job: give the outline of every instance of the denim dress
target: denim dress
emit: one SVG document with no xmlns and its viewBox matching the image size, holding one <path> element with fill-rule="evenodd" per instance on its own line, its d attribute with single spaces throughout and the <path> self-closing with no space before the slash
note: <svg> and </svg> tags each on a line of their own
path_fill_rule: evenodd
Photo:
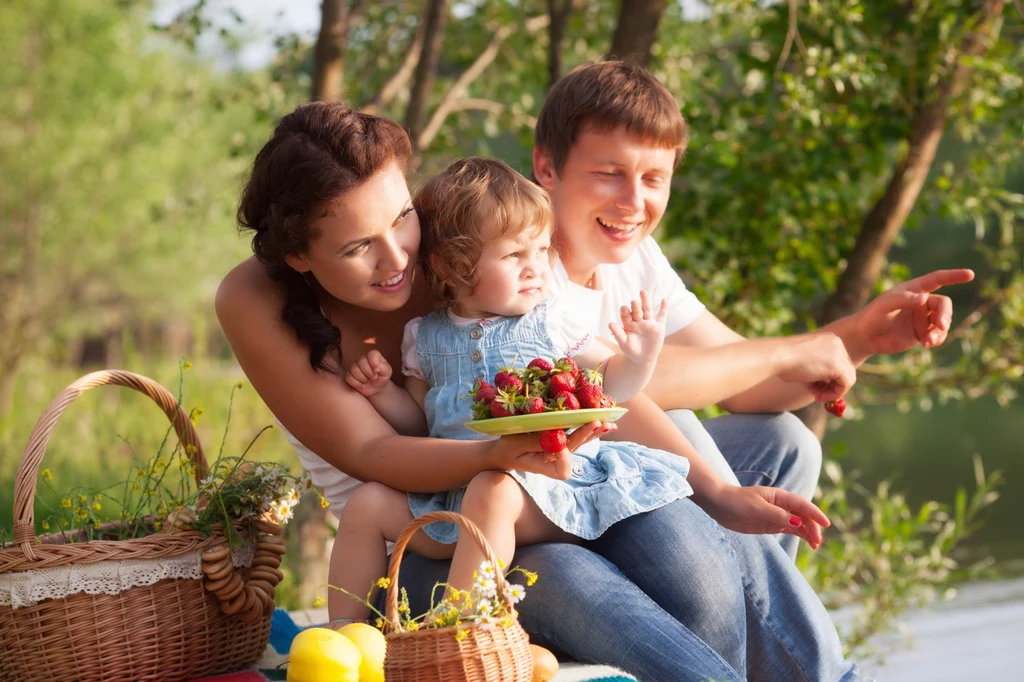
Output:
<svg viewBox="0 0 1024 682">
<path fill-rule="evenodd" d="M 548 298 L 527 314 L 463 327 L 454 324 L 442 309 L 421 319 L 416 338 L 418 367 L 431 387 L 425 397 L 424 409 L 431 437 L 461 440 L 493 438 L 470 430 L 464 423 L 472 419 L 470 390 L 477 379 L 489 381 L 504 366 L 523 367 L 534 358 L 550 359 L 565 356 L 568 349 L 556 347 L 551 330 L 552 316 L 563 312 Z M 567 532 L 587 540 L 597 538 L 614 523 L 639 513 L 650 511 L 693 493 L 686 479 L 690 465 L 685 457 L 627 442 L 603 442 L 595 439 L 572 454 L 572 477 L 564 481 L 533 473 L 509 471 L 548 519 Z M 465 488 L 441 493 L 412 493 L 408 495 L 410 509 L 415 517 L 434 511 L 460 511 Z M 432 539 L 447 545 L 458 539 L 458 526 L 450 523 L 432 523 L 423 529 Z"/>
</svg>

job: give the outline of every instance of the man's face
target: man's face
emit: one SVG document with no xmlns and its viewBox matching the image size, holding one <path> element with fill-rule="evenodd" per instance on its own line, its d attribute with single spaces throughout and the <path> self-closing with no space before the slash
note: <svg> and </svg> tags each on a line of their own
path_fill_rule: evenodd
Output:
<svg viewBox="0 0 1024 682">
<path fill-rule="evenodd" d="M 621 128 L 606 132 L 598 132 L 584 127 L 566 158 L 560 173 L 556 173 L 549 157 L 539 149 L 534 149 L 534 175 L 551 195 L 554 208 L 556 232 L 555 239 L 570 275 L 591 272 L 601 263 L 617 264 L 625 261 L 658 224 L 666 209 L 675 159 L 675 149 L 651 146 Z"/>
</svg>

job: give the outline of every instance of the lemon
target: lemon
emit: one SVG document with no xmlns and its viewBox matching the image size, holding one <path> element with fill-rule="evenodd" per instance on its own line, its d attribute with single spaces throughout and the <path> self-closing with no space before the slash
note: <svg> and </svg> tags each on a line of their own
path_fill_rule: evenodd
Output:
<svg viewBox="0 0 1024 682">
<path fill-rule="evenodd" d="M 530 643 L 530 649 L 533 660 L 533 669 L 532 682 L 548 682 L 555 677 L 559 669 L 559 664 L 556 657 L 547 649 Z"/>
<path fill-rule="evenodd" d="M 287 682 L 317 682 L 329 680 L 333 682 L 359 682 L 360 668 L 362 656 L 356 645 L 342 634 L 325 628 L 309 628 L 299 633 L 291 643 L 287 673 Z"/>
<path fill-rule="evenodd" d="M 384 662 L 386 647 L 386 639 L 379 629 L 365 623 L 351 623 L 339 629 L 340 633 L 350 639 L 359 650 L 362 656 L 362 661 L 359 671 L 359 682 L 384 682 Z"/>
</svg>

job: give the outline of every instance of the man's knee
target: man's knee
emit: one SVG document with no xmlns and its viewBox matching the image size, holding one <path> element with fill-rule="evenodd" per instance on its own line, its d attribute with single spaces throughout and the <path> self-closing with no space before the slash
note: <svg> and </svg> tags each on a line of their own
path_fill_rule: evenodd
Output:
<svg viewBox="0 0 1024 682">
<path fill-rule="evenodd" d="M 822 446 L 816 435 L 795 415 L 787 412 L 774 416 L 769 422 L 768 436 L 776 441 L 777 450 L 787 453 L 783 470 L 779 472 L 779 479 L 775 484 L 809 498 L 814 494 L 822 466 Z"/>
</svg>

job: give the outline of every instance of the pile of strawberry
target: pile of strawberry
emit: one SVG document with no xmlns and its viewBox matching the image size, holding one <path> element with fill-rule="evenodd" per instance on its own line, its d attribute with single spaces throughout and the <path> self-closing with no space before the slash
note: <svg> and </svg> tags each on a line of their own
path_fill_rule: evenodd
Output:
<svg viewBox="0 0 1024 682">
<path fill-rule="evenodd" d="M 503 368 L 494 376 L 493 383 L 478 380 L 469 394 L 474 400 L 472 411 L 474 420 L 569 410 L 615 407 L 615 402 L 602 390 L 603 378 L 599 370 L 581 370 L 573 359 L 565 357 L 552 361 L 538 358 L 531 361 L 525 369 Z M 563 429 L 540 431 L 540 443 L 545 452 L 556 453 L 566 448 L 567 438 Z"/>
</svg>

